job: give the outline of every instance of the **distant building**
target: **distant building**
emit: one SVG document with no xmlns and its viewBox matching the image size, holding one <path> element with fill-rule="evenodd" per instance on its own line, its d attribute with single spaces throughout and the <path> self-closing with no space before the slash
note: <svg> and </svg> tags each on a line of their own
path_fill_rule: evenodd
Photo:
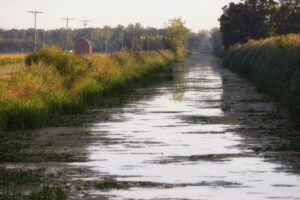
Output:
<svg viewBox="0 0 300 200">
<path fill-rule="evenodd" d="M 80 37 L 82 38 L 77 39 L 74 43 L 73 47 L 74 53 L 82 55 L 87 54 L 92 54 L 92 43 L 88 40 L 86 38 Z"/>
</svg>

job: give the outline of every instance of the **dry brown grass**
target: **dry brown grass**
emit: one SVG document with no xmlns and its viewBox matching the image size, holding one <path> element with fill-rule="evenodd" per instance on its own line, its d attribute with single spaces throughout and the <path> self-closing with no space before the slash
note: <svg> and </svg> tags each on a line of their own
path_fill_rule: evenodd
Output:
<svg viewBox="0 0 300 200">
<path fill-rule="evenodd" d="M 264 39 L 256 40 L 250 40 L 245 44 L 237 44 L 232 48 L 236 49 L 240 48 L 246 46 L 244 47 L 255 46 L 259 46 L 267 44 L 287 44 L 289 43 L 295 45 L 300 45 L 300 34 L 287 34 L 289 35 L 279 36 L 275 36 Z"/>
<path fill-rule="evenodd" d="M 6 58 L 10 58 L 14 59 L 15 58 L 25 58 L 27 54 L 23 53 L 1 53 L 0 55 L 0 59 Z"/>
</svg>

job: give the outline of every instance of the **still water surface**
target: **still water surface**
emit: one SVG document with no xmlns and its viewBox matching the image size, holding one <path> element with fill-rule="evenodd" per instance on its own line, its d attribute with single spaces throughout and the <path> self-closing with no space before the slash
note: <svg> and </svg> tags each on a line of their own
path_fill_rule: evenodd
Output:
<svg viewBox="0 0 300 200">
<path fill-rule="evenodd" d="M 228 70 L 221 68 L 219 60 L 210 55 L 204 54 L 197 54 L 189 57 L 184 63 L 174 66 L 174 80 L 155 86 L 139 89 L 129 97 L 130 101 L 121 108 L 115 109 L 106 121 L 91 124 L 92 134 L 106 139 L 96 141 L 88 146 L 89 162 L 76 164 L 89 167 L 101 176 L 113 176 L 117 181 L 150 182 L 169 186 L 145 187 L 115 190 L 102 192 L 90 191 L 96 195 L 103 195 L 110 199 L 239 199 L 300 199 L 300 178 L 293 165 L 299 162 L 299 156 L 291 157 L 292 164 L 283 158 L 293 155 L 299 155 L 295 147 L 290 147 L 291 140 L 276 136 L 295 131 L 287 128 L 287 117 L 283 110 L 279 112 L 277 106 L 263 95 L 256 92 L 254 87 Z M 281 149 L 283 142 L 286 148 Z"/>
</svg>

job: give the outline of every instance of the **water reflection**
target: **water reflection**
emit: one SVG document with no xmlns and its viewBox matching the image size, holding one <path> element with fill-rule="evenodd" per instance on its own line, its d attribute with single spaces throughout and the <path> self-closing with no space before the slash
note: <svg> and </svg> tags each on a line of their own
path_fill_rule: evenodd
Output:
<svg viewBox="0 0 300 200">
<path fill-rule="evenodd" d="M 170 91 L 171 91 L 171 100 L 177 101 L 180 102 L 183 100 L 184 96 L 185 93 L 187 89 L 187 85 L 184 79 L 184 66 L 183 64 L 179 64 L 175 67 L 174 68 L 175 72 L 174 75 L 175 77 L 174 84 Z"/>
<path fill-rule="evenodd" d="M 276 146 L 275 139 L 263 138 L 265 132 L 272 132 L 282 125 L 282 119 L 287 119 L 285 114 L 272 112 L 273 104 L 266 100 L 264 96 L 256 93 L 253 87 L 230 72 L 219 67 L 218 60 L 210 55 L 193 55 L 184 63 L 184 67 L 178 66 L 174 68 L 175 80 L 153 88 L 142 89 L 132 95 L 132 100 L 123 107 L 115 110 L 111 115 L 109 120 L 93 124 L 92 131 L 94 135 L 101 136 L 102 140 L 95 141 L 88 149 L 90 153 L 89 162 L 79 164 L 94 169 L 100 176 L 114 176 L 118 181 L 149 182 L 166 184 L 170 187 L 137 187 L 124 190 L 92 191 L 96 194 L 107 194 L 112 199 L 172 199 L 176 198 L 195 199 L 296 199 L 300 198 L 300 180 L 298 175 L 279 170 L 283 165 L 274 162 L 266 161 L 261 148 L 268 146 Z M 137 97 L 151 94 L 148 98 L 136 98 Z M 283 160 L 276 157 L 275 161 Z M 259 98 L 258 102 L 253 100 Z"/>
</svg>

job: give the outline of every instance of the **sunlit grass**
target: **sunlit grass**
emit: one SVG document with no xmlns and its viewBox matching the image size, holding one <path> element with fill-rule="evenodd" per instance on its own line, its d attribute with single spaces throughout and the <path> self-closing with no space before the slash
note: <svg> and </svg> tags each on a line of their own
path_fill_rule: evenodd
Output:
<svg viewBox="0 0 300 200">
<path fill-rule="evenodd" d="M 117 92 L 121 94 L 132 83 L 140 81 L 152 72 L 168 65 L 176 59 L 172 52 L 168 51 L 130 52 L 121 52 L 110 54 L 95 54 L 87 58 L 73 54 L 64 52 L 57 48 L 46 48 L 37 53 L 31 54 L 26 57 L 25 62 L 28 65 L 22 70 L 15 72 L 9 76 L 0 78 L 0 130 L 21 129 L 32 128 L 46 125 L 52 115 L 67 114 L 74 114 L 83 112 L 91 102 L 97 101 L 101 101 L 101 96 L 106 96 Z"/>
</svg>

